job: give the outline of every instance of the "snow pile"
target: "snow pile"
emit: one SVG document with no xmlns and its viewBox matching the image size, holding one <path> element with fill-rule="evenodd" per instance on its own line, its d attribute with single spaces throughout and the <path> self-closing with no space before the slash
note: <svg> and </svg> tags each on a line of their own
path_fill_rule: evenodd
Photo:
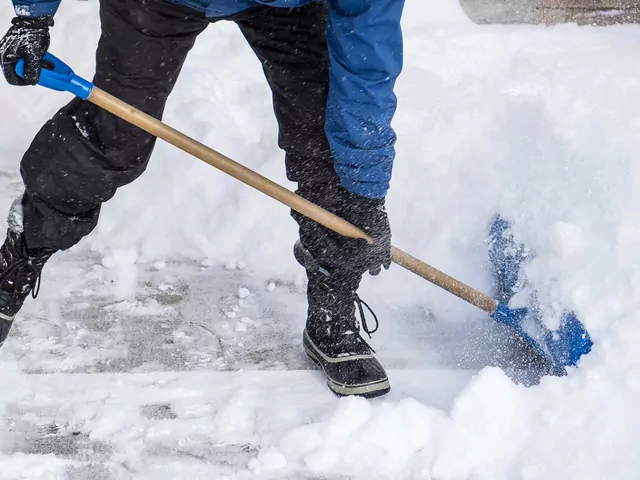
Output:
<svg viewBox="0 0 640 480">
<path fill-rule="evenodd" d="M 531 389 L 515 386 L 498 369 L 484 369 L 459 396 L 449 414 L 409 399 L 398 402 L 367 402 L 361 399 L 342 399 L 335 411 L 321 422 L 302 426 L 282 436 L 277 444 L 266 448 L 269 455 L 283 455 L 289 469 L 310 471 L 317 475 L 345 475 L 360 478 L 467 479 L 565 479 L 636 478 L 640 467 L 635 453 L 638 437 L 638 419 L 633 413 L 638 397 L 638 387 L 629 387 L 625 378 L 608 379 L 601 373 L 590 372 L 587 379 L 548 380 L 539 388 Z M 252 467 L 259 473 L 280 471 L 284 466 L 271 464 L 258 456 Z"/>
<path fill-rule="evenodd" d="M 437 435 L 445 425 L 445 416 L 443 412 L 427 407 L 412 399 L 403 400 L 395 404 L 387 403 L 376 406 L 361 398 L 348 398 L 341 401 L 337 408 L 325 422 L 305 425 L 289 432 L 281 439 L 278 446 L 263 450 L 248 466 L 258 474 L 282 469 L 287 466 L 307 470 L 316 475 L 333 474 L 339 473 L 348 477 L 357 476 L 364 478 L 412 478 L 414 473 L 427 472 L 435 451 Z"/>
<path fill-rule="evenodd" d="M 305 475 L 432 479 L 637 479 L 639 475 L 640 416 L 635 411 L 640 399 L 638 340 L 640 336 L 640 224 L 638 217 L 640 173 L 640 68 L 637 61 L 640 30 L 634 26 L 597 29 L 567 25 L 550 28 L 526 26 L 477 27 L 466 20 L 452 0 L 429 2 L 409 0 L 406 17 L 406 68 L 398 84 L 399 110 L 395 123 L 400 139 L 389 207 L 397 245 L 474 286 L 490 291 L 484 239 L 489 218 L 498 210 L 514 222 L 519 234 L 538 255 L 526 270 L 550 310 L 560 305 L 574 309 L 593 335 L 597 347 L 568 378 L 545 378 L 538 387 L 526 388 L 511 383 L 499 369 L 485 369 L 460 393 L 450 411 L 420 403 L 423 398 L 369 402 L 353 398 L 338 401 L 334 411 L 310 420 L 302 416 L 287 431 L 267 432 L 260 437 L 260 451 L 245 465 L 259 476 L 279 478 L 302 471 Z M 296 228 L 286 209 L 169 146 L 159 145 L 149 170 L 137 183 L 123 189 L 106 207 L 98 230 L 76 250 L 91 247 L 105 255 L 105 265 L 135 273 L 135 263 L 185 258 L 208 264 L 239 264 L 288 279 L 300 273 L 290 254 Z M 276 126 L 259 64 L 232 24 L 218 24 L 203 34 L 187 63 L 164 120 L 274 180 L 284 183 L 283 155 L 276 147 Z M 409 305 L 430 309 L 439 321 L 460 322 L 485 318 L 482 313 L 397 268 L 377 280 L 366 282 L 365 292 L 400 307 Z M 60 94 L 1 86 L 0 93 L 7 114 L 0 118 L 3 157 L 15 163 L 37 127 L 60 104 Z M 51 49 L 86 76 L 91 70 L 97 23 L 95 3 L 67 2 L 62 9 Z M 393 328 L 393 319 L 384 319 L 383 332 Z M 19 193 L 19 184 L 12 184 L 6 195 Z M 9 19 L 9 6 L 0 11 Z"/>
</svg>

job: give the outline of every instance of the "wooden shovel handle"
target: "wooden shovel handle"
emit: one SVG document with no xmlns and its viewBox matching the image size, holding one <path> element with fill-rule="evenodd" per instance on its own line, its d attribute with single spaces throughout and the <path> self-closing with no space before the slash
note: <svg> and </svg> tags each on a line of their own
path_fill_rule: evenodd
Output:
<svg viewBox="0 0 640 480">
<path fill-rule="evenodd" d="M 372 238 L 348 222 L 314 204 L 274 182 L 172 128 L 158 120 L 94 86 L 88 100 L 101 108 L 155 136 L 160 138 L 284 204 L 322 225 L 346 237 L 363 239 L 372 244 Z M 495 300 L 393 246 L 391 253 L 393 262 L 489 313 L 494 313 L 497 304 Z"/>
</svg>

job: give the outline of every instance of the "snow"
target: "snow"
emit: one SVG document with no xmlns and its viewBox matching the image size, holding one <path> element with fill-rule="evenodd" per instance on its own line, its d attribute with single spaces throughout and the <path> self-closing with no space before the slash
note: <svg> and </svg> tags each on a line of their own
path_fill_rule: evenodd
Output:
<svg viewBox="0 0 640 480">
<path fill-rule="evenodd" d="M 26 466 L 38 464 L 52 475 L 23 478 L 67 478 L 54 476 L 75 463 L 78 469 L 88 470 L 92 459 L 108 476 L 96 478 L 134 478 L 127 475 L 134 471 L 137 478 L 190 478 L 192 467 L 212 475 L 228 475 L 232 478 L 251 478 L 250 471 L 260 471 L 267 479 L 274 470 L 295 474 L 304 472 L 304 463 L 314 464 L 317 469 L 327 469 L 326 450 L 358 439 L 386 426 L 377 424 L 397 419 L 408 423 L 414 409 L 417 413 L 430 410 L 414 400 L 405 400 L 386 408 L 393 418 L 383 419 L 388 415 L 381 411 L 377 423 L 374 408 L 362 399 L 345 399 L 334 412 L 336 401 L 331 395 L 309 395 L 325 388 L 319 378 L 310 371 L 268 372 L 155 372 L 140 374 L 62 374 L 32 375 L 4 372 L 2 376 L 4 386 L 3 401 L 8 407 L 4 414 L 14 427 L 3 434 L 2 449 L 13 462 L 23 461 Z M 424 370 L 419 372 L 394 372 L 399 384 L 414 394 L 438 399 L 443 394 L 437 387 L 422 384 L 424 379 L 436 382 L 448 377 L 441 372 Z M 47 442 L 41 431 L 53 421 L 58 432 L 57 443 Z M 85 461 L 68 459 L 71 448 L 85 450 Z M 453 392 L 468 380 L 468 375 L 459 375 L 451 387 Z M 281 443 L 262 449 L 255 448 L 261 443 L 281 437 Z M 162 465 L 175 469 L 175 477 L 162 476 Z M 77 445 L 70 444 L 68 437 L 76 439 Z M 326 425 L 318 422 L 328 416 Z M 370 419 L 368 428 L 363 423 Z"/>
<path fill-rule="evenodd" d="M 398 85 L 398 155 L 388 203 L 396 244 L 477 288 L 491 292 L 485 241 L 488 223 L 497 210 L 514 223 L 518 235 L 537 255 L 525 270 L 549 312 L 561 305 L 575 310 L 594 338 L 596 348 L 565 378 L 546 377 L 530 388 L 512 381 L 536 372 L 512 364 L 521 352 L 513 338 L 476 309 L 397 268 L 363 283 L 362 296 L 378 313 L 382 326 L 371 342 L 389 373 L 393 393 L 381 400 L 335 399 L 299 350 L 305 309 L 303 276 L 291 253 L 297 229 L 285 208 L 167 145 L 159 144 L 148 171 L 106 205 L 97 231 L 75 248 L 55 257 L 46 268 L 40 299 L 29 302 L 0 354 L 2 390 L 0 394 L 0 479 L 82 479 L 315 478 L 479 480 L 637 479 L 640 473 L 636 447 L 640 442 L 640 355 L 636 352 L 640 329 L 640 222 L 638 216 L 640 169 L 638 27 L 516 26 L 478 26 L 470 23 L 454 0 L 408 1 L 404 24 L 407 61 Z M 187 62 L 165 113 L 166 122 L 288 187 L 267 88 L 259 64 L 232 24 L 218 24 L 202 35 Z M 70 96 L 42 90 L 1 86 L 0 203 L 5 212 L 20 192 L 18 160 L 37 129 Z M 97 2 L 63 2 L 52 37 L 52 51 L 90 78 L 98 32 Z M 12 16 L 9 4 L 3 4 L 3 19 Z"/>
</svg>

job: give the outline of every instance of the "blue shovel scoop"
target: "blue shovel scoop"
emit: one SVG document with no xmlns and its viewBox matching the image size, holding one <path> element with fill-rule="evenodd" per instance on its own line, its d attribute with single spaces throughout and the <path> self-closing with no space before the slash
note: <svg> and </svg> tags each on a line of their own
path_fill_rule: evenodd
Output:
<svg viewBox="0 0 640 480">
<path fill-rule="evenodd" d="M 172 128 L 155 118 L 116 98 L 75 74 L 71 68 L 51 54 L 46 54 L 44 61 L 51 69 L 42 69 L 38 84 L 51 89 L 69 92 L 96 105 L 151 134 L 166 141 L 278 201 L 324 226 L 344 236 L 364 240 L 371 244 L 374 240 L 358 228 L 268 179 Z M 552 365 L 552 372 L 558 375 L 564 374 L 567 367 L 574 366 L 581 356 L 589 352 L 592 344 L 588 333 L 572 312 L 565 313 L 559 329 L 552 331 L 545 327 L 536 309 L 519 308 L 510 310 L 503 302 L 497 301 L 397 248 L 391 246 L 391 254 L 393 262 L 483 310 L 495 320 L 508 326 L 538 351 Z M 17 75 L 23 76 L 24 63 L 20 60 L 16 66 Z"/>
</svg>

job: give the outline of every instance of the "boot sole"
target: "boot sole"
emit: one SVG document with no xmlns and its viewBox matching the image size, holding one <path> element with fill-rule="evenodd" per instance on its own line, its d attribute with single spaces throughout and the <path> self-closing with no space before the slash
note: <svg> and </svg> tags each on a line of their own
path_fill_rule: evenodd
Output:
<svg viewBox="0 0 640 480">
<path fill-rule="evenodd" d="M 321 368 L 327 380 L 327 385 L 331 391 L 339 397 L 358 396 L 369 399 L 379 397 L 389 393 L 391 389 L 388 378 L 378 381 L 366 384 L 352 385 L 346 385 L 336 381 L 329 377 L 322 364 L 313 351 L 308 348 L 305 341 L 304 348 L 305 352 L 311 361 Z"/>
</svg>

